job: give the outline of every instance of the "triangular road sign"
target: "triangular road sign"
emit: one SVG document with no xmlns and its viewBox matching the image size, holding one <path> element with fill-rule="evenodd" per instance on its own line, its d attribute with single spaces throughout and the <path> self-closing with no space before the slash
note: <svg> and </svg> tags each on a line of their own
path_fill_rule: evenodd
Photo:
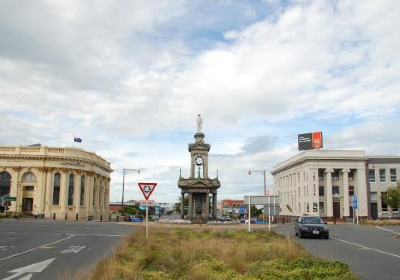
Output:
<svg viewBox="0 0 400 280">
<path fill-rule="evenodd" d="M 141 190 L 146 200 L 148 200 L 151 195 L 157 184 L 158 183 L 138 183 L 139 187 Z"/>
</svg>

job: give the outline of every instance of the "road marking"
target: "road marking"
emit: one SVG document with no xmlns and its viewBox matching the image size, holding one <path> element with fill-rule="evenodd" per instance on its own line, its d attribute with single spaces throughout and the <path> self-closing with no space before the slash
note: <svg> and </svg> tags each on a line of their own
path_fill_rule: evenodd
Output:
<svg viewBox="0 0 400 280">
<path fill-rule="evenodd" d="M 0 251 L 2 251 L 6 250 L 8 246 L 0 246 Z"/>
<path fill-rule="evenodd" d="M 10 280 L 18 277 L 24 274 L 29 274 L 21 278 L 18 279 L 21 280 L 29 280 L 33 275 L 33 273 L 39 273 L 41 272 L 57 258 L 52 258 L 47 260 L 36 263 L 29 265 L 16 269 L 7 272 L 11 273 L 15 273 L 14 274 L 8 277 L 2 279 L 5 280 Z"/>
<path fill-rule="evenodd" d="M 398 255 L 391 253 L 386 252 L 373 248 L 372 248 L 362 245 L 352 242 L 351 242 L 341 239 L 333 237 L 331 237 L 331 238 L 348 244 L 357 246 L 362 248 L 365 249 L 374 251 L 391 256 L 398 258 L 400 258 L 400 255 Z"/>
<path fill-rule="evenodd" d="M 67 253 L 77 253 L 81 250 L 85 248 L 87 246 L 69 246 L 71 247 L 67 249 L 59 253 L 62 253 L 60 254 Z"/>
<path fill-rule="evenodd" d="M 377 226 L 376 227 L 382 230 L 388 231 L 394 233 L 398 235 L 400 235 L 400 233 L 394 231 L 389 229 L 384 228 Z"/>
<path fill-rule="evenodd" d="M 129 235 L 115 235 L 109 234 L 111 235 L 103 234 L 74 234 L 77 236 L 93 236 L 108 237 L 125 237 Z"/>
<path fill-rule="evenodd" d="M 55 244 L 61 242 L 65 240 L 67 240 L 75 236 L 76 235 L 71 235 L 67 237 L 47 244 L 45 244 L 41 246 L 33 248 L 23 252 L 19 253 L 6 257 L 0 259 L 0 262 L 8 259 L 22 255 L 23 255 L 32 251 Z"/>
</svg>

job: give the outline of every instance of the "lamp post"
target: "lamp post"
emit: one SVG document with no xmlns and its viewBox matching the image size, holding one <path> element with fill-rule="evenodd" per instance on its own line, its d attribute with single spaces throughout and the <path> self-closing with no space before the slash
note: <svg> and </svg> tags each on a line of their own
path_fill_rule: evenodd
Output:
<svg viewBox="0 0 400 280">
<path fill-rule="evenodd" d="M 140 169 L 130 169 L 124 168 L 123 171 L 123 186 L 122 193 L 121 212 L 122 216 L 124 213 L 124 183 L 125 175 L 126 171 L 137 171 L 139 175 L 140 173 Z"/>
<path fill-rule="evenodd" d="M 249 170 L 248 173 L 249 177 L 253 171 L 253 173 L 259 173 L 263 174 L 264 178 L 264 195 L 266 195 L 266 171 L 264 170 Z"/>
</svg>

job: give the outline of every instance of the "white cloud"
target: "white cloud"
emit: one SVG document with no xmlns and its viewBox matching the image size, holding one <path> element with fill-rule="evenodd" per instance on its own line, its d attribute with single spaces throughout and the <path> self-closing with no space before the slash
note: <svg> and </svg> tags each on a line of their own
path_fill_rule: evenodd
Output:
<svg viewBox="0 0 400 280">
<path fill-rule="evenodd" d="M 221 195 L 238 196 L 260 183 L 257 177 L 246 175 L 246 168 L 270 170 L 277 162 L 296 153 L 295 141 L 283 141 L 279 134 L 295 135 L 310 126 L 298 122 L 304 119 L 306 123 L 316 122 L 330 133 L 325 133 L 327 148 L 362 148 L 372 153 L 397 153 L 398 136 L 391 127 L 398 126 L 400 102 L 400 39 L 397 28 L 400 24 L 400 4 L 396 1 L 294 1 L 285 6 L 274 0 L 266 2 L 276 10 L 267 12 L 265 19 L 258 20 L 259 10 L 249 4 L 224 4 L 187 1 L 128 1 L 123 3 L 110 1 L 37 1 L 33 4 L 20 1 L 5 1 L 0 4 L 0 116 L 2 123 L 13 123 L 13 129 L 4 129 L 2 144 L 9 145 L 42 142 L 49 145 L 70 145 L 73 133 L 84 139 L 83 148 L 93 150 L 111 160 L 116 171 L 127 167 L 148 169 L 143 178 L 160 180 L 168 191 L 162 191 L 166 200 L 174 199 L 178 166 L 186 168 L 188 164 L 187 142 L 191 142 L 197 113 L 203 113 L 206 132 L 212 146 L 212 170 L 220 169 L 222 184 Z M 118 199 L 122 174 L 114 172 L 112 198 Z M 370 131 L 375 131 L 391 135 L 381 146 L 375 142 L 378 136 Z"/>
</svg>

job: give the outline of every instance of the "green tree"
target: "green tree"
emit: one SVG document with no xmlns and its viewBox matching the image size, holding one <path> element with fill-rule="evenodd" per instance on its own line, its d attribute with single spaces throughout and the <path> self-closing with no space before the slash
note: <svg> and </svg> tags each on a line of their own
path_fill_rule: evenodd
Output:
<svg viewBox="0 0 400 280">
<path fill-rule="evenodd" d="M 137 207 L 133 206 L 125 206 L 123 211 L 125 215 L 137 215 L 141 212 L 140 211 Z M 120 210 L 117 212 L 121 213 L 122 211 Z"/>
<path fill-rule="evenodd" d="M 389 187 L 386 192 L 387 193 L 383 193 L 382 196 L 383 201 L 391 207 L 394 208 L 398 208 L 400 205 L 400 181 L 399 181 L 396 187 Z"/>
<path fill-rule="evenodd" d="M 251 217 L 258 217 L 261 213 L 262 215 L 262 210 L 260 209 L 256 209 L 258 208 L 254 205 L 252 205 L 251 208 Z"/>
<path fill-rule="evenodd" d="M 179 196 L 178 201 L 180 201 L 175 204 L 175 211 L 179 213 L 181 212 L 181 200 L 182 200 L 181 196 Z M 188 196 L 184 196 L 184 206 L 188 206 L 189 204 L 189 198 Z M 184 210 L 184 214 L 187 214 L 187 212 L 188 211 Z"/>
</svg>

